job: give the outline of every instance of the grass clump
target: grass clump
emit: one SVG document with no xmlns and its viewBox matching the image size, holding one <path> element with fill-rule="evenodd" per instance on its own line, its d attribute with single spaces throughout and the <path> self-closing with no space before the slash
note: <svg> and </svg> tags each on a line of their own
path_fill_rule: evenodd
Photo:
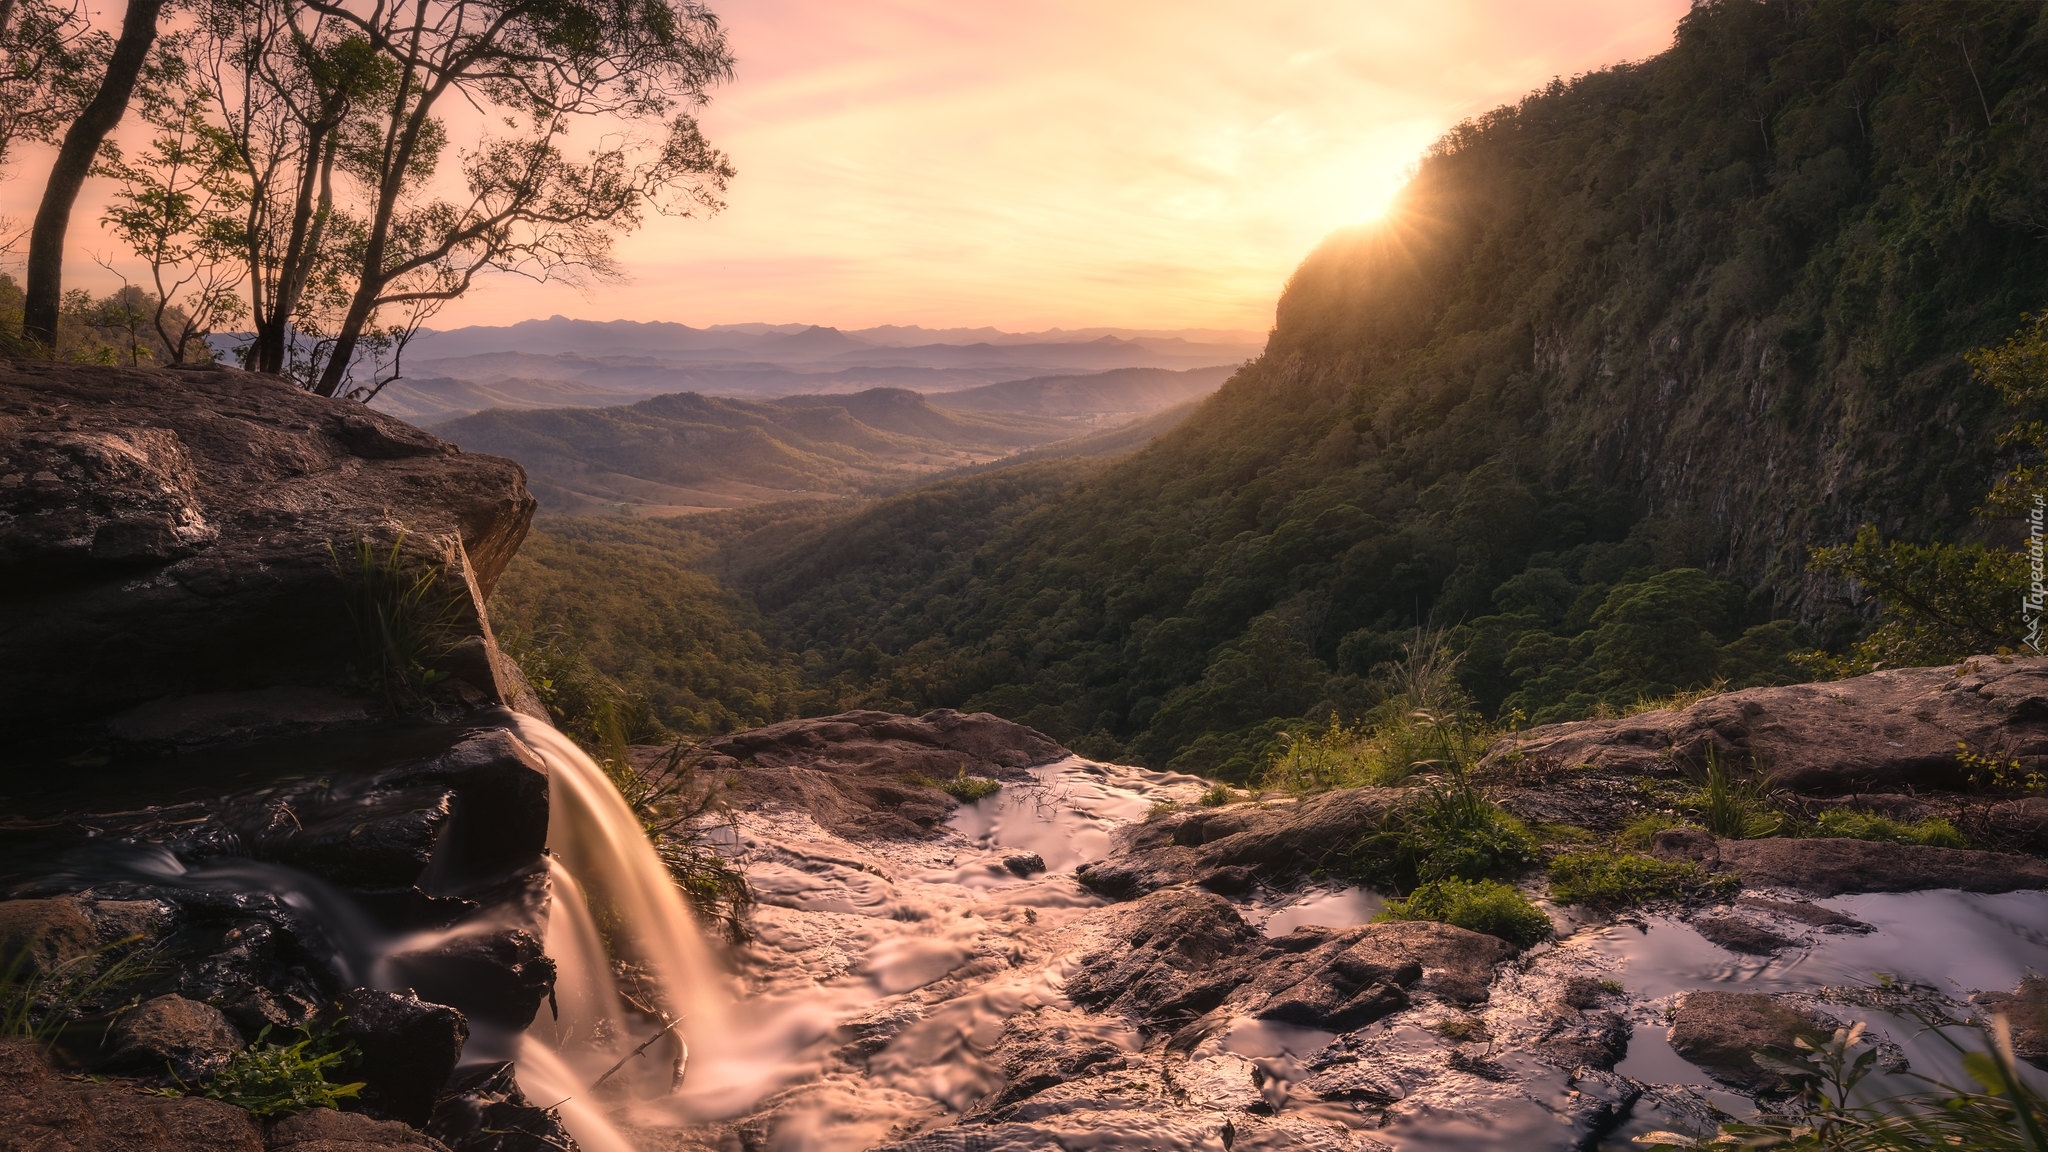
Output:
<svg viewBox="0 0 2048 1152">
<path fill-rule="evenodd" d="M 46 1047 L 55 1044 L 72 1024 L 80 1018 L 119 1009 L 124 1002 L 134 1002 L 125 993 L 157 966 L 157 954 L 136 946 L 141 937 L 132 937 L 87 953 L 44 966 L 37 964 L 29 947 L 18 948 L 0 970 L 0 1035 L 27 1037 Z"/>
<path fill-rule="evenodd" d="M 1198 801 L 1201 806 L 1208 807 L 1220 807 L 1233 802 L 1236 797 L 1235 791 L 1225 784 L 1219 783 L 1213 785 L 1202 794 Z"/>
<path fill-rule="evenodd" d="M 1387 693 L 1359 724 L 1349 725 L 1333 718 L 1325 729 L 1304 734 L 1283 733 L 1283 749 L 1261 776 L 1261 785 L 1297 794 L 1356 787 L 1397 785 L 1420 773 L 1438 772 L 1478 760 L 1499 733 L 1478 721 L 1472 702 L 1457 680 L 1458 660 L 1441 633 L 1421 631 L 1403 647 L 1403 659 L 1379 665 L 1376 672 Z"/>
<path fill-rule="evenodd" d="M 1843 838 L 1955 848 L 1968 848 L 1968 841 L 1949 820 L 1939 817 L 1929 817 L 1911 824 L 1879 815 L 1845 810 L 1833 810 L 1821 813 L 1813 830 L 1818 837 Z"/>
<path fill-rule="evenodd" d="M 1692 827 L 1686 821 L 1670 813 L 1652 812 L 1637 818 L 1622 829 L 1617 838 L 1624 847 L 1643 849 L 1650 847 L 1658 833 L 1669 829 Z"/>
<path fill-rule="evenodd" d="M 906 783 L 940 790 L 964 803 L 972 803 L 995 794 L 1002 788 L 1002 782 L 992 779 L 967 775 L 963 766 L 953 778 L 937 779 L 919 774 L 914 774 L 903 777 Z"/>
<path fill-rule="evenodd" d="M 1552 898 L 1561 904 L 1579 904 L 1599 908 L 1623 908 L 1652 900 L 1728 894 L 1740 887 L 1738 877 L 1710 874 L 1694 863 L 1663 861 L 1639 853 L 1591 850 L 1561 855 L 1548 868 Z"/>
<path fill-rule="evenodd" d="M 359 536 L 346 556 L 329 545 L 330 555 L 345 592 L 345 603 L 355 634 L 359 663 L 355 676 L 397 712 L 433 712 L 432 689 L 448 676 L 432 665 L 446 657 L 461 638 L 459 595 L 441 589 L 442 566 L 411 561 L 402 553 L 406 534 L 401 531 L 385 549 Z"/>
<path fill-rule="evenodd" d="M 1369 885 L 1401 891 L 1444 879 L 1476 880 L 1517 874 L 1536 860 L 1536 842 L 1524 824 L 1483 797 L 1466 777 L 1429 779 L 1407 803 L 1389 813 L 1379 828 L 1360 837 L 1347 848 L 1336 870 Z"/>
<path fill-rule="evenodd" d="M 1709 746 L 1705 779 L 1690 801 L 1701 823 L 1715 836 L 1727 839 L 1755 839 L 1775 835 L 1785 827 L 1786 817 L 1771 806 L 1769 781 L 1761 776 L 1741 777 L 1721 764 Z"/>
<path fill-rule="evenodd" d="M 1493 880 L 1466 880 L 1453 877 L 1428 882 L 1416 888 L 1405 900 L 1393 900 L 1374 918 L 1374 922 L 1425 920 L 1440 922 L 1498 937 L 1520 950 L 1546 938 L 1551 932 L 1550 918 L 1512 886 Z"/>
<path fill-rule="evenodd" d="M 315 1108 L 337 1108 L 341 1101 L 358 1096 L 364 1082 L 336 1083 L 327 1078 L 355 1057 L 354 1045 L 332 1046 L 327 1035 L 301 1029 L 301 1038 L 290 1046 L 266 1042 L 270 1029 L 267 1025 L 250 1046 L 237 1054 L 201 1090 L 184 1086 L 166 1091 L 174 1095 L 198 1095 L 232 1104 L 260 1118 L 282 1117 Z"/>
</svg>

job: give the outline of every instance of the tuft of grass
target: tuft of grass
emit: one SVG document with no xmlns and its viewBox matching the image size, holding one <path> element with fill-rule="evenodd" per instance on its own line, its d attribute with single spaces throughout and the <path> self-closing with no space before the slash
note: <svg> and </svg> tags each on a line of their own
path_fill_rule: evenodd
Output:
<svg viewBox="0 0 2048 1152">
<path fill-rule="evenodd" d="M 626 746 L 621 742 L 614 753 L 597 759 L 638 819 L 664 865 L 698 915 L 716 926 L 731 941 L 738 944 L 749 938 L 748 919 L 755 901 L 743 871 L 715 849 L 713 829 L 721 824 L 730 829 L 733 823 L 723 797 L 729 781 L 700 773 L 701 750 L 680 739 L 645 773 L 632 767 Z"/>
<path fill-rule="evenodd" d="M 1704 687 L 1678 692 L 1659 698 L 1640 697 L 1632 704 L 1621 710 L 1622 716 L 1634 716 L 1653 711 L 1664 710 L 1681 711 L 1695 704 L 1728 691 L 1728 681 L 1723 677 Z"/>
<path fill-rule="evenodd" d="M 1821 813 L 1813 831 L 1820 837 L 1843 838 L 1956 848 L 1968 848 L 1967 840 L 1948 819 L 1932 816 L 1912 824 L 1879 815 L 1838 809 Z"/>
<path fill-rule="evenodd" d="M 1260 778 L 1261 786 L 1298 794 L 1356 787 L 1397 785 L 1419 774 L 1455 771 L 1479 759 L 1500 733 L 1480 721 L 1456 676 L 1458 659 L 1441 632 L 1418 631 L 1414 640 L 1404 645 L 1404 659 L 1378 666 L 1374 673 L 1388 695 L 1355 726 L 1333 719 L 1321 732 L 1283 733 L 1283 751 L 1269 763 Z"/>
<path fill-rule="evenodd" d="M 1658 833 L 1667 829 L 1693 827 L 1672 813 L 1652 812 L 1639 817 L 1622 829 L 1618 836 L 1619 842 L 1626 847 L 1641 849 L 1650 847 Z"/>
<path fill-rule="evenodd" d="M 1757 839 L 1777 834 L 1785 825 L 1785 817 L 1771 806 L 1768 780 L 1760 776 L 1740 777 L 1720 764 L 1711 746 L 1708 750 L 1705 781 L 1691 799 L 1702 824 L 1717 837 L 1728 839 Z"/>
<path fill-rule="evenodd" d="M 1220 807 L 1233 802 L 1236 797 L 1235 791 L 1225 784 L 1217 783 L 1204 792 L 1199 799 L 1198 803 L 1205 807 Z"/>
<path fill-rule="evenodd" d="M 72 1024 L 83 1017 L 118 1008 L 123 1000 L 133 1003 L 126 990 L 150 974 L 159 962 L 156 952 L 137 946 L 142 937 L 131 937 L 47 967 L 37 967 L 28 948 L 19 949 L 0 972 L 0 1035 L 29 1037 L 45 1047 L 55 1044 Z"/>
<path fill-rule="evenodd" d="M 198 1095 L 232 1104 L 259 1118 L 281 1117 L 316 1108 L 338 1108 L 342 1101 L 358 1095 L 364 1082 L 334 1083 L 327 1078 L 356 1056 L 352 1043 L 333 1047 L 329 1034 L 300 1029 L 300 1040 L 288 1046 L 265 1042 L 271 1029 L 266 1025 L 253 1044 L 233 1057 L 204 1087 L 196 1090 L 186 1085 L 164 1090 L 169 1095 Z"/>
<path fill-rule="evenodd" d="M 1401 891 L 1443 879 L 1475 880 L 1517 874 L 1537 859 L 1535 839 L 1521 822 L 1489 801 L 1464 777 L 1429 779 L 1407 803 L 1389 813 L 1379 828 L 1360 837 L 1345 849 L 1333 869 L 1365 884 Z"/>
<path fill-rule="evenodd" d="M 346 559 L 329 543 L 330 556 L 345 591 L 345 604 L 355 632 L 362 682 L 397 712 L 432 712 L 431 689 L 447 676 L 431 665 L 448 654 L 460 639 L 458 596 L 441 591 L 441 565 L 410 563 L 402 552 L 406 534 L 401 531 L 386 550 L 359 536 Z"/>
<path fill-rule="evenodd" d="M 1732 894 L 1741 884 L 1736 876 L 1711 874 L 1692 862 L 1670 862 L 1635 853 L 1592 850 L 1561 855 L 1549 867 L 1552 898 L 1562 905 L 1580 904 L 1598 908 L 1622 908 L 1653 900 Z"/>
<path fill-rule="evenodd" d="M 1486 1042 L 1492 1039 L 1483 1019 L 1475 1016 L 1454 1016 L 1438 1021 L 1432 1029 L 1445 1038 L 1459 1043 Z"/>
<path fill-rule="evenodd" d="M 1435 921 L 1495 936 L 1521 950 L 1549 936 L 1552 930 L 1550 918 L 1512 886 L 1496 881 L 1447 878 L 1421 884 L 1404 900 L 1390 901 L 1374 922 L 1421 920 Z"/>
<path fill-rule="evenodd" d="M 945 792 L 963 803 L 972 803 L 995 794 L 1002 788 L 1002 782 L 987 778 L 967 775 L 963 766 L 957 773 L 955 777 L 941 780 L 917 774 L 908 775 L 903 778 L 906 783 L 935 789 Z"/>
<path fill-rule="evenodd" d="M 1563 823 L 1538 822 L 1531 828 L 1536 838 L 1546 844 L 1585 844 L 1596 843 L 1599 837 L 1591 831 L 1580 826 Z"/>
</svg>

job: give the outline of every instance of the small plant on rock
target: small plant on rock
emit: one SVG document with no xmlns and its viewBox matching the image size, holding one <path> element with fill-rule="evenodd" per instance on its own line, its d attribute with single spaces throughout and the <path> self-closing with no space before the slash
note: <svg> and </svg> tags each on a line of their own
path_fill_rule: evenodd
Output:
<svg viewBox="0 0 2048 1152">
<path fill-rule="evenodd" d="M 1232 803 L 1236 798 L 1236 793 L 1226 784 L 1218 783 L 1213 785 L 1203 793 L 1199 799 L 1198 803 L 1205 807 L 1219 807 Z"/>
<path fill-rule="evenodd" d="M 1490 880 L 1467 881 L 1455 877 L 1428 882 L 1415 889 L 1405 900 L 1390 901 L 1384 910 L 1374 917 L 1375 922 L 1417 920 L 1436 921 L 1498 937 L 1518 949 L 1525 948 L 1549 936 L 1553 927 L 1547 915 L 1510 885 Z"/>
<path fill-rule="evenodd" d="M 23 1036 L 47 1046 L 55 1043 L 75 1021 L 95 1013 L 113 1011 L 134 1003 L 126 992 L 150 973 L 159 961 L 156 952 L 138 946 L 141 937 L 131 937 L 85 954 L 54 962 L 39 963 L 29 947 L 19 947 L 0 969 L 0 1036 Z"/>
<path fill-rule="evenodd" d="M 1843 838 L 1955 848 L 1968 848 L 1967 840 L 1948 819 L 1931 817 L 1909 824 L 1880 815 L 1836 809 L 1822 813 L 1817 819 L 1814 830 L 1817 836 L 1829 838 Z"/>
<path fill-rule="evenodd" d="M 1673 899 L 1731 894 L 1741 886 L 1738 877 L 1708 873 L 1693 862 L 1664 861 L 1637 853 L 1592 850 L 1560 855 L 1548 868 L 1553 899 L 1563 905 L 1579 904 L 1606 909 L 1627 907 L 1657 899 Z"/>
<path fill-rule="evenodd" d="M 356 1054 L 353 1045 L 333 1045 L 330 1033 L 301 1029 L 299 1040 L 289 1046 L 265 1042 L 271 1030 L 267 1025 L 251 1045 L 237 1054 L 201 1090 L 184 1085 L 164 1091 L 173 1095 L 199 1095 L 233 1104 L 260 1118 L 282 1117 L 315 1108 L 337 1108 L 341 1101 L 358 1096 L 364 1082 L 334 1083 L 328 1079 Z"/>
<path fill-rule="evenodd" d="M 1771 806 L 1769 782 L 1763 776 L 1740 777 L 1721 764 L 1711 746 L 1707 750 L 1706 774 L 1702 786 L 1693 796 L 1692 803 L 1702 824 L 1716 836 L 1728 839 L 1757 839 L 1777 834 L 1785 825 L 1785 817 Z"/>
<path fill-rule="evenodd" d="M 330 545 L 330 555 L 345 589 L 347 610 L 356 635 L 359 664 L 355 674 L 397 712 L 429 712 L 434 708 L 429 691 L 447 675 L 431 665 L 448 654 L 459 638 L 459 598 L 441 589 L 442 566 L 410 562 L 402 553 L 406 535 L 401 531 L 386 550 L 359 536 L 346 558 Z"/>
</svg>

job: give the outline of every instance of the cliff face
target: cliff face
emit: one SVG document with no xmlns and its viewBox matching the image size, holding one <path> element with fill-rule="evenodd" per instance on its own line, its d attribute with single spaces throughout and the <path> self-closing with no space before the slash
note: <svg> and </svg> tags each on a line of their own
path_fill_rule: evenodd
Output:
<svg viewBox="0 0 2048 1152">
<path fill-rule="evenodd" d="M 497 653 L 481 606 L 526 533 L 534 505 L 517 464 L 471 453 L 358 405 L 311 396 L 277 379 L 227 369 L 175 370 L 120 369 L 25 362 L 0 367 L 0 725 L 25 733 L 86 724 L 152 701 L 286 687 L 330 690 L 364 667 L 344 580 L 360 540 L 384 550 L 401 539 L 407 561 L 439 564 L 454 635 L 467 640 L 440 661 L 481 702 L 511 702 L 518 694 L 516 672 Z"/>
</svg>

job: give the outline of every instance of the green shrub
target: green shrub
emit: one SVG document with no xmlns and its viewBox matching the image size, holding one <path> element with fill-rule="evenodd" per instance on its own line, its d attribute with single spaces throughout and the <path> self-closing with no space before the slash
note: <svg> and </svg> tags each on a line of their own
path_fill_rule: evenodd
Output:
<svg viewBox="0 0 2048 1152">
<path fill-rule="evenodd" d="M 329 1036 L 302 1029 L 300 1040 L 288 1046 L 265 1042 L 270 1030 L 267 1025 L 250 1047 L 238 1053 L 196 1094 L 233 1104 L 260 1118 L 281 1117 L 319 1107 L 336 1108 L 342 1100 L 356 1096 L 365 1085 L 361 1082 L 336 1084 L 327 1079 L 356 1055 L 352 1045 L 329 1046 Z M 193 1093 L 182 1086 L 184 1095 Z"/>
<path fill-rule="evenodd" d="M 1635 853 L 1594 850 L 1561 855 L 1548 868 L 1553 899 L 1562 904 L 1581 904 L 1599 908 L 1626 907 L 1656 899 L 1727 894 L 1739 888 L 1738 877 L 1710 874 L 1692 862 L 1668 862 Z"/>
<path fill-rule="evenodd" d="M 1831 810 L 1821 814 L 1816 823 L 1815 832 L 1817 836 L 1960 848 L 1968 848 L 1968 842 L 1949 820 L 1939 817 L 1930 817 L 1910 824 L 1874 814 L 1842 810 Z"/>
<path fill-rule="evenodd" d="M 1348 845 L 1334 870 L 1373 886 L 1403 890 L 1434 881 L 1452 878 L 1472 880 L 1517 874 L 1536 860 L 1536 841 L 1521 822 L 1484 798 L 1466 779 L 1431 779 L 1411 799 L 1388 814 L 1380 827 Z"/>
<path fill-rule="evenodd" d="M 443 588 L 441 565 L 414 561 L 404 555 L 405 533 L 400 531 L 385 550 L 358 536 L 346 558 L 329 544 L 330 555 L 345 592 L 345 604 L 354 630 L 359 664 L 355 672 L 365 687 L 382 696 L 390 707 L 400 712 L 430 712 L 434 707 L 430 692 L 447 674 L 433 666 L 461 640 L 461 593 Z"/>
<path fill-rule="evenodd" d="M 1373 919 L 1377 922 L 1419 920 L 1436 921 L 1498 937 L 1520 950 L 1546 938 L 1551 932 L 1550 918 L 1511 885 L 1491 880 L 1471 881 L 1448 877 L 1421 885 L 1404 900 L 1393 900 Z"/>
<path fill-rule="evenodd" d="M 1226 784 L 1218 783 L 1205 791 L 1199 799 L 1199 803 L 1205 807 L 1220 807 L 1233 802 L 1237 794 Z"/>
<path fill-rule="evenodd" d="M 921 775 L 910 775 L 903 778 L 905 782 L 924 787 L 934 788 L 943 791 L 964 803 L 972 803 L 995 794 L 1003 787 L 1000 781 L 982 777 L 967 776 L 963 767 L 955 777 L 941 780 Z"/>
</svg>

